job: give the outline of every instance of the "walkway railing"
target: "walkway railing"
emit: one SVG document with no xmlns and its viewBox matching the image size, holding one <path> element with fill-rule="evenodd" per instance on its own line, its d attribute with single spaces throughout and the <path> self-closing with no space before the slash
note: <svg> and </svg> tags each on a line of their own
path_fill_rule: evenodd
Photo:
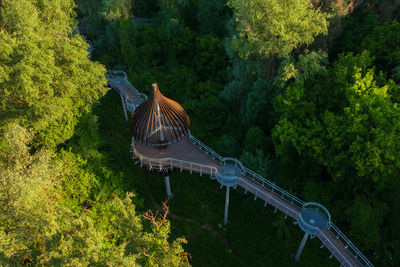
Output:
<svg viewBox="0 0 400 267">
<path fill-rule="evenodd" d="M 209 156 L 215 160 L 221 165 L 223 164 L 223 160 L 222 156 L 221 156 L 196 138 L 189 132 L 189 137 L 191 142 L 199 149 Z"/>
<path fill-rule="evenodd" d="M 265 200 L 265 198 L 269 200 L 269 204 L 272 205 L 277 208 L 280 207 L 280 210 L 286 214 L 290 213 L 298 215 L 296 216 L 300 216 L 300 212 L 299 212 L 288 205 L 284 202 L 277 200 L 279 199 L 274 198 L 258 187 L 253 184 L 242 178 L 238 179 L 247 186 L 246 187 L 247 189 L 252 188 L 256 191 L 255 198 L 255 199 L 258 197 L 263 199 L 267 204 L 267 200 Z M 264 196 L 264 198 L 261 197 Z"/>
<path fill-rule="evenodd" d="M 209 175 L 212 178 L 216 178 L 217 168 L 206 165 L 201 164 L 187 161 L 173 158 L 169 157 L 156 159 L 145 156 L 137 151 L 134 146 L 134 138 L 132 138 L 131 150 L 141 162 L 142 164 L 145 163 L 150 169 L 154 168 L 160 170 L 169 166 L 172 168 L 176 168 L 182 171 L 183 169 L 188 170 L 192 173 L 194 171 L 200 174 L 200 175 L 205 174 Z"/>
<path fill-rule="evenodd" d="M 273 183 L 269 180 L 265 178 L 251 170 L 246 167 L 243 167 L 243 175 L 262 187 L 267 190 L 278 195 L 283 199 L 289 202 L 301 210 L 305 202 Z M 333 223 L 330 224 L 330 229 L 337 239 L 341 241 L 352 255 L 357 259 L 365 266 L 373 266 L 371 262 L 369 261 Z M 224 158 L 196 138 L 190 133 L 189 135 L 190 139 L 195 146 L 199 149 L 204 152 L 211 157 L 216 160 L 221 164 Z M 259 196 L 263 195 L 272 201 L 278 204 L 276 199 L 274 199 L 264 192 L 258 188 L 243 179 L 239 180 L 247 185 L 245 186 L 251 187 L 257 191 Z M 350 266 L 352 265 L 333 243 L 329 239 L 321 230 L 320 232 L 323 236 L 328 239 L 337 252 Z M 287 211 L 291 211 L 295 214 L 300 215 L 299 212 L 293 209 L 284 203 L 280 201 L 279 205 L 284 205 Z"/>
<path fill-rule="evenodd" d="M 302 208 L 305 203 L 304 201 L 291 194 L 285 190 L 276 185 L 270 181 L 264 178 L 260 175 L 254 172 L 246 167 L 243 168 L 244 173 L 244 177 L 245 176 L 265 189 L 278 195 L 282 198 L 291 203 L 300 209 L 302 209 Z"/>
<path fill-rule="evenodd" d="M 209 174 L 211 178 L 216 178 L 217 168 L 192 162 L 171 158 L 153 159 L 138 153 L 134 146 L 134 140 L 132 137 L 132 143 L 131 148 L 135 155 L 137 155 L 142 162 L 146 162 L 150 168 L 162 168 L 166 165 L 170 165 L 173 168 L 185 169 L 190 171 L 191 174 L 193 171 L 198 172 L 202 175 L 204 173 Z M 285 190 L 274 184 L 274 183 L 249 169 L 243 166 L 242 170 L 244 176 L 262 188 L 281 197 L 284 200 L 301 210 L 303 209 L 305 202 Z M 373 265 L 356 247 L 333 223 L 330 223 L 330 230 L 340 242 L 344 245 L 348 252 L 364 266 L 373 267 Z M 296 215 L 300 216 L 299 210 L 295 210 L 284 202 L 278 202 L 278 200 L 272 197 L 258 187 L 242 178 L 238 179 L 248 188 L 252 188 L 256 191 L 255 198 L 262 195 L 271 201 L 270 204 L 275 203 L 274 207 L 283 206 L 287 214 L 289 211 Z M 210 148 L 195 137 L 189 132 L 190 141 L 200 150 L 215 160 L 221 165 L 223 165 L 223 157 Z M 343 265 L 347 264 L 350 266 L 354 266 L 322 230 L 317 233 L 322 235 L 332 247 L 338 255 L 342 258 L 337 260 Z M 122 75 L 124 79 L 127 79 L 126 73 L 122 72 L 114 71 L 110 75 Z M 133 91 L 146 97 L 147 100 L 147 96 L 138 92 L 132 85 Z M 131 86 L 129 82 L 127 83 Z"/>
<path fill-rule="evenodd" d="M 351 254 L 355 256 L 355 258 L 359 260 L 362 265 L 366 266 L 373 267 L 373 265 L 357 248 L 343 233 L 339 230 L 335 224 L 331 223 L 330 231 L 336 236 L 336 239 L 340 240 L 345 246 L 345 247 Z"/>
<path fill-rule="evenodd" d="M 136 102 L 135 101 L 134 99 L 130 99 L 128 94 L 121 87 L 121 83 L 120 85 L 119 81 L 123 80 L 124 84 L 137 96 L 138 100 L 143 100 L 143 101 L 147 99 L 147 95 L 144 94 L 138 91 L 129 81 L 126 73 L 123 71 L 108 70 L 106 74 L 106 77 L 110 86 L 111 86 L 115 88 L 122 93 L 123 93 L 126 98 L 132 102 Z"/>
<path fill-rule="evenodd" d="M 319 234 L 321 234 L 324 238 L 330 245 L 333 249 L 334 247 L 335 252 L 341 256 L 341 259 L 339 259 L 336 257 L 339 261 L 342 267 L 343 266 L 353 266 L 353 265 L 347 258 L 335 245 L 330 239 L 328 236 L 326 236 L 324 232 L 320 231 Z M 369 265 L 364 265 L 367 266 Z M 345 265 L 346 264 L 348 265 Z"/>
</svg>

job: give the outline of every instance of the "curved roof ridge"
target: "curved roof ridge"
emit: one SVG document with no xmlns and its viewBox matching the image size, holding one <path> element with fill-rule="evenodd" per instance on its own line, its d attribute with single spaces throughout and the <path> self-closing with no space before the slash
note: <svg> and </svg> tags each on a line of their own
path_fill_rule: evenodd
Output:
<svg viewBox="0 0 400 267">
<path fill-rule="evenodd" d="M 157 84 L 153 83 L 152 86 L 153 90 L 151 96 L 138 107 L 132 115 L 131 126 L 131 131 L 134 137 L 137 141 L 147 145 L 156 146 L 164 146 L 170 144 L 175 143 L 188 133 L 190 124 L 190 120 L 186 112 L 181 105 L 177 102 L 164 96 L 160 91 Z"/>
</svg>

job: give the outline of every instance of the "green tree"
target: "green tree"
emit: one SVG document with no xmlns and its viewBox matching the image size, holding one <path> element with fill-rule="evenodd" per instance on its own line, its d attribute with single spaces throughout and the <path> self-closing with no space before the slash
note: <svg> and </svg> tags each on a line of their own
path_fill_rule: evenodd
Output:
<svg viewBox="0 0 400 267">
<path fill-rule="evenodd" d="M 143 231 L 143 225 L 148 223 L 137 214 L 131 199 L 134 195 L 129 193 L 122 199 L 116 196 L 98 202 L 91 200 L 88 194 L 96 178 L 94 174 L 83 169 L 82 162 L 77 161 L 73 155 L 58 157 L 50 150 L 42 149 L 31 155 L 28 145 L 34 135 L 17 124 L 8 124 L 4 130 L 1 146 L 0 161 L 0 265 L 11 266 L 31 263 L 41 265 L 78 265 L 82 266 L 97 265 L 117 265 L 132 266 L 137 264 L 167 266 L 179 266 L 188 263 L 182 248 L 183 239 L 178 239 L 169 243 L 169 223 L 166 219 L 167 206 L 163 217 L 154 216 L 150 218 L 151 231 Z M 78 199 L 83 199 L 90 204 L 80 209 L 74 208 L 70 204 Z"/>
<path fill-rule="evenodd" d="M 294 49 L 298 49 L 301 44 L 310 45 L 318 34 L 326 34 L 328 25 L 327 15 L 318 10 L 314 9 L 311 1 L 305 0 L 298 1 L 296 0 L 283 1 L 275 0 L 270 1 L 262 0 L 247 1 L 245 0 L 230 0 L 226 3 L 234 10 L 234 18 L 237 23 L 237 33 L 232 38 L 230 45 L 233 50 L 238 52 L 240 57 L 247 57 L 251 55 L 256 55 L 267 58 L 273 55 L 278 55 L 281 57 L 288 57 Z"/>
<path fill-rule="evenodd" d="M 326 67 L 328 62 L 327 58 L 327 54 L 321 51 L 312 51 L 303 55 L 299 55 L 297 61 L 293 56 L 289 58 L 282 61 L 279 68 L 277 76 L 274 81 L 276 85 L 283 87 L 285 83 L 293 79 L 298 83 L 304 84 L 305 81 L 312 78 L 316 75 L 327 72 Z"/>
<path fill-rule="evenodd" d="M 395 75 L 395 67 L 400 66 L 400 23 L 395 20 L 390 24 L 386 23 L 385 25 L 375 27 L 371 33 L 363 40 L 361 44 L 363 48 L 371 52 L 371 53 L 375 58 L 375 64 L 379 70 Z"/>
<path fill-rule="evenodd" d="M 344 203 L 330 199 L 334 212 L 347 206 L 348 214 L 354 214 L 348 219 L 344 219 L 342 213 L 338 213 L 340 220 L 350 221 L 351 235 L 367 249 L 373 249 L 380 241 L 380 231 L 384 218 L 389 218 L 385 210 L 386 205 L 392 206 L 393 199 L 387 198 L 383 192 L 396 190 L 400 171 L 399 139 L 400 135 L 400 116 L 398 104 L 393 102 L 390 93 L 399 87 L 391 81 L 378 85 L 374 71 L 370 68 L 372 59 L 366 51 L 360 55 L 342 55 L 329 71 L 319 79 L 306 82 L 304 86 L 297 84 L 289 86 L 284 94 L 279 97 L 277 108 L 280 118 L 272 133 L 276 151 L 286 166 L 292 170 L 291 177 L 301 184 L 310 179 L 320 180 L 330 184 L 330 195 L 333 199 L 339 192 Z M 365 207 L 365 215 L 354 215 L 360 206 Z M 375 220 L 368 225 L 372 228 L 358 226 L 366 224 L 373 215 Z M 352 206 L 355 196 L 361 197 Z M 363 201 L 363 197 L 368 198 L 370 203 Z M 304 168 L 299 171 L 299 165 Z"/>
<path fill-rule="evenodd" d="M 264 133 L 260 127 L 254 126 L 256 127 L 251 127 L 247 132 L 244 139 L 243 147 L 243 151 L 254 152 L 258 149 L 258 150 L 265 151 L 264 148 L 266 144 L 266 137 Z"/>
<path fill-rule="evenodd" d="M 228 20 L 229 20 L 230 16 L 229 10 L 226 6 L 226 0 L 209 1 L 207 0 L 197 0 L 198 8 L 197 19 L 199 24 L 200 32 L 204 33 L 211 34 L 218 36 L 225 36 L 226 32 L 225 28 Z"/>
<path fill-rule="evenodd" d="M 134 0 L 104 0 L 102 1 L 103 5 L 103 9 L 102 13 L 104 17 L 108 20 L 128 20 L 131 14 L 131 9 L 133 5 Z"/>
<path fill-rule="evenodd" d="M 79 35 L 70 36 L 76 24 L 73 14 L 74 1 L 10 1 L 3 2 L 0 12 L 0 53 L 1 57 L 0 70 L 0 117 L 5 118 L 0 121 L 0 128 L 11 120 L 33 128 L 35 133 L 35 144 L 53 146 L 62 142 L 71 137 L 78 118 L 90 108 L 91 104 L 106 92 L 104 73 L 105 69 L 99 64 L 89 60 L 87 50 L 88 46 Z"/>
</svg>

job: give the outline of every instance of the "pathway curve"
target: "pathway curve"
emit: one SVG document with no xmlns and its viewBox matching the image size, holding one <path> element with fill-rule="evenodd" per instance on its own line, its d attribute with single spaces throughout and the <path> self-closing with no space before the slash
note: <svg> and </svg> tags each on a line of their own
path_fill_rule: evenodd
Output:
<svg viewBox="0 0 400 267">
<path fill-rule="evenodd" d="M 145 166 L 150 169 L 178 169 L 208 175 L 212 178 L 216 177 L 218 169 L 224 164 L 223 158 L 196 138 L 189 134 L 189 136 L 181 139 L 178 143 L 170 145 L 165 149 L 160 149 L 139 144 L 132 139 L 131 149 L 135 158 L 139 160 L 140 164 Z M 307 203 L 279 187 L 270 181 L 245 167 L 242 166 L 242 177 L 240 177 L 237 185 L 243 188 L 245 193 L 249 192 L 253 194 L 256 201 L 257 197 L 265 202 L 265 206 L 268 204 L 285 213 L 285 218 L 288 216 L 294 219 L 298 224 Z M 338 261 L 343 266 L 374 266 L 342 232 L 329 220 L 327 228 L 319 230 L 315 235 L 323 242 L 321 247 L 325 246 Z M 126 119 L 128 119 L 127 112 L 133 112 L 140 103 L 144 101 L 147 97 L 131 85 L 127 78 L 126 73 L 122 72 L 108 71 L 107 78 L 110 86 L 117 90 L 120 93 Z"/>
</svg>

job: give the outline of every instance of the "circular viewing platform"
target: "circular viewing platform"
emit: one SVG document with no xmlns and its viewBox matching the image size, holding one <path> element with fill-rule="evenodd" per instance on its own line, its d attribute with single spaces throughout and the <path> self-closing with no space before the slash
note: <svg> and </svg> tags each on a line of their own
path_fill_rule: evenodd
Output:
<svg viewBox="0 0 400 267">
<path fill-rule="evenodd" d="M 183 136 L 178 142 L 169 145 L 164 148 L 146 145 L 142 143 L 136 143 L 133 137 L 131 147 L 134 157 L 139 159 L 142 165 L 149 169 L 162 170 L 167 170 L 176 169 L 192 171 L 202 174 L 207 174 L 215 177 L 217 170 L 221 167 L 217 162 L 207 155 L 203 153 L 193 145 L 187 136 Z"/>
<path fill-rule="evenodd" d="M 301 229 L 305 232 L 314 235 L 320 231 L 330 227 L 331 221 L 331 216 L 329 212 L 325 207 L 318 203 L 312 202 L 304 203 L 302 212 L 298 220 L 298 224 Z"/>
<path fill-rule="evenodd" d="M 217 170 L 216 177 L 219 183 L 224 186 L 236 186 L 240 177 L 242 176 L 242 171 L 243 167 L 241 163 L 241 162 L 236 159 L 232 158 L 223 158 L 224 165 L 220 168 Z"/>
</svg>

